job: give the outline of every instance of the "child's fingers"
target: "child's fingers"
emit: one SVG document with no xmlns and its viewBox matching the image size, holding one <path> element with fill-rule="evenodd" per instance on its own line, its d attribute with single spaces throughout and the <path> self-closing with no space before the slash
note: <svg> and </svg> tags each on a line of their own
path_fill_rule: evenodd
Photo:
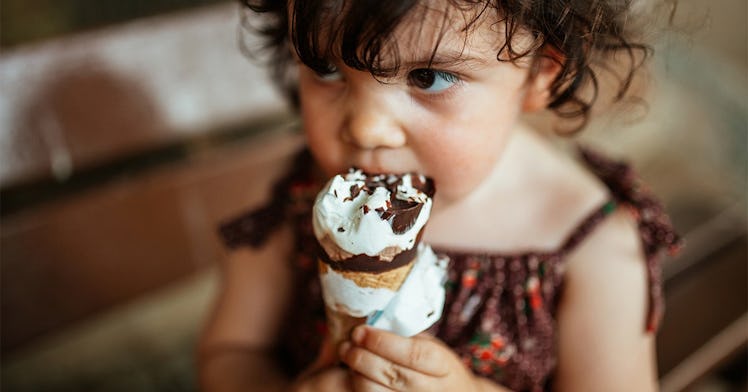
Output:
<svg viewBox="0 0 748 392">
<path fill-rule="evenodd" d="M 354 392 L 393 392 L 394 390 L 376 382 L 358 373 L 354 373 L 351 377 L 351 382 L 352 388 Z"/>
<path fill-rule="evenodd" d="M 307 367 L 302 373 L 301 377 L 308 377 L 324 369 L 334 365 L 337 361 L 337 348 L 333 346 L 332 342 L 328 339 L 324 339 L 317 357 L 312 364 Z"/>
<path fill-rule="evenodd" d="M 399 364 L 394 363 L 373 353 L 366 349 L 345 343 L 341 346 L 341 359 L 349 366 L 352 371 L 374 383 L 379 384 L 395 391 L 416 391 L 423 390 L 428 378 L 432 378 L 431 377 Z M 353 380 L 360 385 L 366 385 L 367 388 L 356 389 L 356 391 L 363 390 L 368 391 L 370 387 L 379 390 L 375 385 L 370 385 L 363 380 Z"/>
<path fill-rule="evenodd" d="M 350 391 L 352 386 L 349 372 L 340 368 L 333 367 L 322 370 L 304 377 L 298 378 L 289 388 L 290 391 L 297 392 L 334 391 Z"/>
<path fill-rule="evenodd" d="M 399 336 L 390 332 L 364 326 L 359 326 L 352 332 L 352 339 L 354 343 L 385 359 L 413 370 L 433 376 L 442 377 L 447 375 L 449 371 L 448 362 L 444 360 L 444 348 L 431 338 L 408 338 Z"/>
</svg>

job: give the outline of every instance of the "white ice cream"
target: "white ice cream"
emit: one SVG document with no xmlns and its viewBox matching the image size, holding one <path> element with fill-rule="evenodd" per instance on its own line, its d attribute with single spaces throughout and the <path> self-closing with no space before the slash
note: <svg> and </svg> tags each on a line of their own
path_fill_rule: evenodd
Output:
<svg viewBox="0 0 748 392">
<path fill-rule="evenodd" d="M 391 331 L 402 336 L 413 336 L 427 329 L 441 318 L 445 297 L 446 268 L 448 263 L 448 259 L 436 256 L 428 245 L 419 244 L 419 255 L 410 273 L 396 295 L 384 309 L 381 314 L 376 313 L 368 318 L 367 323 L 375 327 Z"/>
<path fill-rule="evenodd" d="M 418 254 L 411 271 L 397 293 L 389 289 L 360 287 L 330 268 L 320 276 L 325 304 L 330 308 L 346 312 L 355 317 L 369 317 L 369 323 L 375 327 L 389 330 L 403 336 L 412 336 L 425 330 L 440 319 L 444 302 L 447 259 L 437 257 L 428 245 L 419 243 Z"/>
<path fill-rule="evenodd" d="M 415 243 L 417 235 L 429 219 L 432 201 L 427 195 L 412 186 L 410 174 L 403 176 L 403 184 L 398 187 L 395 197 L 401 200 L 411 200 L 423 203 L 419 216 L 411 228 L 401 234 L 394 233 L 389 223 L 381 218 L 375 210 L 379 208 L 387 209 L 387 202 L 390 198 L 390 192 L 384 188 L 378 188 L 370 195 L 363 190 L 355 198 L 351 199 L 351 187 L 355 185 L 362 187 L 365 183 L 363 175 L 359 170 L 342 176 L 338 175 L 331 179 L 324 191 L 319 194 L 315 203 L 313 225 L 318 240 L 328 236 L 342 249 L 352 254 L 364 254 L 375 257 L 387 247 L 397 247 L 403 250 L 411 249 Z"/>
<path fill-rule="evenodd" d="M 320 275 L 321 284 L 323 296 L 326 306 L 337 311 L 346 313 L 354 317 L 366 317 L 373 314 L 377 311 L 385 308 L 395 296 L 396 292 L 387 288 L 381 288 L 361 287 L 352 281 L 346 278 L 331 268 L 327 268 L 327 272 Z"/>
</svg>

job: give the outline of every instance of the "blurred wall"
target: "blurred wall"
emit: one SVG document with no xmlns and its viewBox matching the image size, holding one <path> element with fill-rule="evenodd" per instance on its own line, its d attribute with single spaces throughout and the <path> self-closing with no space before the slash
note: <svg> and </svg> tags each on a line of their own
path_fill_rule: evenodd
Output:
<svg viewBox="0 0 748 392">
<path fill-rule="evenodd" d="M 259 150 L 214 150 L 288 121 L 287 109 L 258 64 L 249 61 L 239 50 L 239 7 L 234 3 L 143 19 L 98 30 L 11 48 L 0 55 L 0 180 L 2 221 L 0 239 L 2 278 L 2 352 L 4 356 L 37 339 L 116 305 L 137 298 L 212 265 L 220 256 L 221 248 L 213 231 L 219 220 L 264 197 L 262 185 L 271 178 L 252 180 L 259 167 L 272 174 L 276 169 L 261 166 L 274 152 L 290 148 L 280 143 L 262 147 L 262 155 L 254 154 Z M 234 152 L 234 161 L 220 160 Z"/>
<path fill-rule="evenodd" d="M 6 186 L 26 180 L 55 174 L 64 177 L 69 171 L 185 138 L 249 122 L 279 113 L 283 104 L 257 63 L 250 62 L 239 51 L 238 36 L 240 32 L 237 5 L 231 3 L 197 11 L 140 20 L 103 30 L 5 50 L 0 57 L 0 88 L 6 98 L 0 101 L 0 154 L 5 158 L 0 170 L 0 186 Z"/>
</svg>

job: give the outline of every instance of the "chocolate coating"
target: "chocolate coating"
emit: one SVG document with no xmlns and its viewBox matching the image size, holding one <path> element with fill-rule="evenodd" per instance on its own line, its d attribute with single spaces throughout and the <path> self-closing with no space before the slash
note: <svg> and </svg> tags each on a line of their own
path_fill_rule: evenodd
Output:
<svg viewBox="0 0 748 392">
<path fill-rule="evenodd" d="M 417 246 L 404 251 L 395 256 L 390 262 L 382 261 L 376 256 L 369 256 L 365 254 L 359 254 L 340 261 L 332 261 L 323 249 L 319 249 L 320 260 L 329 265 L 335 270 L 342 271 L 349 271 L 375 273 L 382 273 L 404 266 L 415 258 L 417 251 Z"/>
<path fill-rule="evenodd" d="M 340 271 L 365 272 L 372 273 L 382 273 L 404 266 L 414 259 L 417 254 L 417 249 L 422 237 L 423 229 L 417 236 L 413 247 L 405 250 L 398 254 L 390 261 L 382 261 L 376 256 L 369 256 L 365 254 L 354 255 L 344 260 L 335 261 L 330 258 L 321 246 L 317 243 L 317 252 L 321 261 L 327 264 L 335 270 Z"/>
</svg>

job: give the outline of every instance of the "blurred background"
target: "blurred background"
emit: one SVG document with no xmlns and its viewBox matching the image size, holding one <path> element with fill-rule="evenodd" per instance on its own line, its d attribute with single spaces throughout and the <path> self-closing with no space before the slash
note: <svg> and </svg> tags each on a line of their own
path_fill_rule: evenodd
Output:
<svg viewBox="0 0 748 392">
<path fill-rule="evenodd" d="M 233 2 L 210 0 L 95 1 L 3 0 L 0 4 L 0 327 L 1 388 L 8 391 L 195 391 L 193 346 L 217 284 L 216 266 L 223 254 L 215 229 L 218 223 L 265 200 L 272 180 L 283 171 L 285 159 L 298 148 L 297 120 L 271 85 L 263 66 L 246 58 L 239 49 L 239 7 Z M 662 200 L 688 247 L 664 266 L 667 312 L 658 341 L 659 368 L 663 391 L 746 391 L 747 290 L 746 183 L 748 80 L 748 7 L 745 0 L 680 0 L 671 29 L 654 36 L 657 51 L 646 93 L 647 116 L 611 115 L 594 121 L 582 139 L 613 156 L 628 158 Z"/>
</svg>

